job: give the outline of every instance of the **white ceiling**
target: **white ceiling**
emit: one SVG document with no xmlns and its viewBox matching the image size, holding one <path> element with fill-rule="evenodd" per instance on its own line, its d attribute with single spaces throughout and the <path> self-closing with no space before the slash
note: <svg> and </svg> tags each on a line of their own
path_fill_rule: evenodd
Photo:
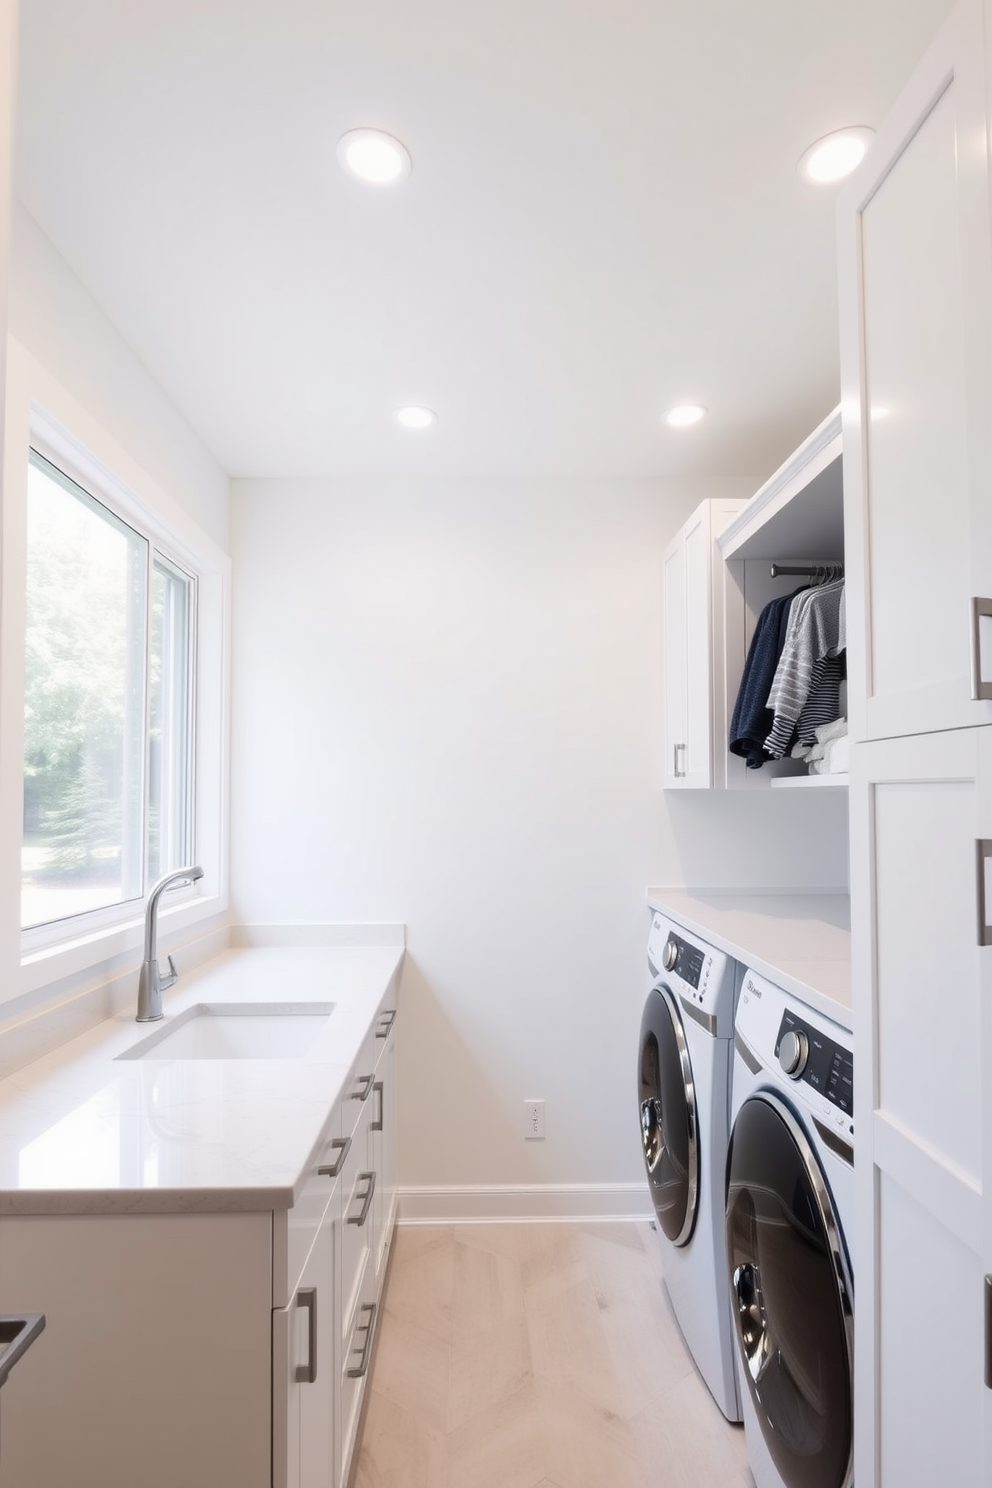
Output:
<svg viewBox="0 0 992 1488">
<path fill-rule="evenodd" d="M 879 124 L 952 0 L 573 0 L 142 0 L 22 0 L 16 187 L 25 206 L 224 467 L 233 475 L 314 475 L 356 471 L 428 474 L 766 475 L 838 400 L 833 189 L 815 191 L 797 178 L 796 160 L 812 140 L 844 123 Z M 340 173 L 333 149 L 346 128 L 373 125 L 400 136 L 414 158 L 411 178 L 392 192 L 362 186 Z M 406 401 L 430 404 L 441 420 L 429 434 L 412 435 L 393 424 L 391 411 Z M 664 429 L 659 414 L 681 398 L 706 403 L 711 417 L 689 432 Z"/>
</svg>

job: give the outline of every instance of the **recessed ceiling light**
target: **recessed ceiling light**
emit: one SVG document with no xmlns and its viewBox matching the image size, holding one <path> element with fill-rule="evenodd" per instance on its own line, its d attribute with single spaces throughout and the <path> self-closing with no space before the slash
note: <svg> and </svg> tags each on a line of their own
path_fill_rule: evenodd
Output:
<svg viewBox="0 0 992 1488">
<path fill-rule="evenodd" d="M 854 171 L 861 162 L 876 131 L 866 126 L 856 126 L 838 130 L 820 139 L 810 146 L 799 161 L 798 170 L 802 178 L 813 184 L 829 184 L 843 179 Z"/>
<path fill-rule="evenodd" d="M 672 427 L 688 427 L 701 421 L 707 415 L 707 410 L 704 406 L 687 404 L 674 406 L 664 416 L 665 422 Z"/>
<path fill-rule="evenodd" d="M 349 174 L 364 182 L 377 185 L 395 184 L 411 173 L 411 158 L 405 146 L 398 140 L 382 131 L 361 128 L 348 131 L 339 139 L 336 149 L 339 164 Z"/>
<path fill-rule="evenodd" d="M 396 413 L 397 420 L 403 427 L 413 430 L 423 430 L 429 428 L 437 422 L 437 414 L 429 408 L 418 406 L 409 406 L 398 409 Z"/>
</svg>

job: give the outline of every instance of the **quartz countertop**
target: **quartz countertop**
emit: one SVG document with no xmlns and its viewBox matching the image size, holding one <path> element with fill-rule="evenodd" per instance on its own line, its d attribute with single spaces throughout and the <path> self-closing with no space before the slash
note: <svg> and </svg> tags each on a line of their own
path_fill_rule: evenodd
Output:
<svg viewBox="0 0 992 1488">
<path fill-rule="evenodd" d="M 849 896 L 842 893 L 803 894 L 718 892 L 648 888 L 648 905 L 702 938 L 846 1028 L 852 1029 L 852 1010 Z"/>
<path fill-rule="evenodd" d="M 117 1015 L 0 1081 L 0 1214 L 168 1213 L 288 1209 L 297 1198 L 327 1119 L 347 1082 L 380 1002 L 398 974 L 404 950 L 393 945 L 230 949 L 186 976 L 163 996 L 167 1021 L 196 1003 L 334 1003 L 334 1010 L 304 1056 L 288 1059 L 118 1059 L 120 1055 L 164 1024 L 136 1024 L 133 1009 Z"/>
</svg>

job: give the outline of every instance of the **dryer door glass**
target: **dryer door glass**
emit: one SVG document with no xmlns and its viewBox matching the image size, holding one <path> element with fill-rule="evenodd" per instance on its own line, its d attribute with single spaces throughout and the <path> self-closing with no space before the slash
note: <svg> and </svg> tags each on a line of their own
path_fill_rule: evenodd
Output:
<svg viewBox="0 0 992 1488">
<path fill-rule="evenodd" d="M 664 1233 L 675 1245 L 685 1245 L 691 1238 L 696 1216 L 699 1187 L 699 1160 L 695 1096 L 691 1063 L 683 1025 L 674 996 L 668 988 L 658 984 L 650 991 L 641 1024 L 639 1072 L 639 1105 L 642 1147 L 655 1212 Z"/>
<path fill-rule="evenodd" d="M 803 1129 L 787 1104 L 771 1092 L 760 1092 L 745 1101 L 734 1124 L 728 1161 L 727 1238 L 733 1313 L 745 1380 L 770 1455 L 787 1488 L 846 1488 L 852 1479 L 852 1286 L 841 1234 L 824 1174 Z"/>
</svg>

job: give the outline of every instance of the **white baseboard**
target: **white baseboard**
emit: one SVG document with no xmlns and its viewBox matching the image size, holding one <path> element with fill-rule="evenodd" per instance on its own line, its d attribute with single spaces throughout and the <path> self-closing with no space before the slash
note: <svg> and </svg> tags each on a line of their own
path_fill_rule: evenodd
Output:
<svg viewBox="0 0 992 1488">
<path fill-rule="evenodd" d="M 402 1188 L 399 1194 L 399 1224 L 518 1222 L 638 1221 L 653 1218 L 646 1186 L 641 1184 L 575 1186 L 571 1185 Z"/>
</svg>

